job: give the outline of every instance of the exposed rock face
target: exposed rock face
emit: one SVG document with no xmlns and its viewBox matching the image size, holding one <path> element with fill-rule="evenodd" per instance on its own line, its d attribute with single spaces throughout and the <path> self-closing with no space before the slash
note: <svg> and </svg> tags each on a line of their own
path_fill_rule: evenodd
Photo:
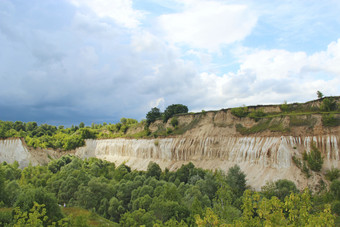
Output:
<svg viewBox="0 0 340 227">
<path fill-rule="evenodd" d="M 338 167 L 339 163 L 339 136 L 291 137 L 293 136 L 269 137 L 221 137 L 191 138 L 138 139 L 124 139 L 86 140 L 86 146 L 78 149 L 76 155 L 83 157 L 95 157 L 113 162 L 117 164 L 125 163 L 134 168 L 140 170 L 146 170 L 149 161 L 153 161 L 159 164 L 163 168 L 168 168 L 173 171 L 185 163 L 192 162 L 198 167 L 209 169 L 216 169 L 227 170 L 233 165 L 238 164 L 247 176 L 248 183 L 252 186 L 258 189 L 269 180 L 284 179 L 289 179 L 295 182 L 301 187 L 306 187 L 308 183 L 305 177 L 292 161 L 292 155 L 300 156 L 305 149 L 309 153 L 312 140 L 324 155 L 324 167 L 329 168 L 332 166 Z M 310 181 L 317 180 L 312 177 Z"/>
<path fill-rule="evenodd" d="M 47 164 L 50 160 L 54 158 L 58 158 L 65 154 L 65 152 L 60 152 L 49 149 L 35 149 L 27 147 L 23 139 L 17 138 L 12 138 L 10 139 L 0 140 L 0 162 L 6 162 L 11 164 L 15 161 L 19 162 L 18 163 L 21 168 L 27 167 L 31 162 L 32 165 L 36 165 L 41 164 L 39 165 Z"/>
<path fill-rule="evenodd" d="M 8 163 L 12 163 L 16 160 L 19 164 L 19 166 L 23 167 L 28 166 L 29 162 L 32 161 L 31 158 L 32 156 L 28 150 L 23 144 L 22 140 L 20 139 L 8 139 L 4 140 L 0 140 L 0 158 L 1 162 L 5 161 Z"/>
</svg>

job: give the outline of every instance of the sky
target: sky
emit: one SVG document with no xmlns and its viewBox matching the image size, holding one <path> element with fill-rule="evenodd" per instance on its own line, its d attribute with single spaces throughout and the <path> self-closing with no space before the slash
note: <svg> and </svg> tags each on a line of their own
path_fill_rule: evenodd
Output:
<svg viewBox="0 0 340 227">
<path fill-rule="evenodd" d="M 122 117 L 142 120 L 152 107 L 158 107 L 162 111 L 171 104 L 184 104 L 193 112 L 230 108 L 244 105 L 275 104 L 310 101 L 317 98 L 316 91 L 320 90 L 326 96 L 340 96 L 340 1 L 336 0 L 255 0 L 56 0 L 0 0 L 0 120 L 46 123 L 56 125 L 103 123 L 117 123 Z"/>
</svg>

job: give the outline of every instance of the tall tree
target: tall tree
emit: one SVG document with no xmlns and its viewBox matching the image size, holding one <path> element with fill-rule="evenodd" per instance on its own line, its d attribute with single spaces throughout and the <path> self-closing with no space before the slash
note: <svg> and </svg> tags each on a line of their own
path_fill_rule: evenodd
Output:
<svg viewBox="0 0 340 227">
<path fill-rule="evenodd" d="M 159 108 L 155 107 L 151 109 L 152 110 L 148 112 L 146 116 L 146 121 L 148 126 L 159 118 L 161 117 L 161 113 Z"/>
</svg>

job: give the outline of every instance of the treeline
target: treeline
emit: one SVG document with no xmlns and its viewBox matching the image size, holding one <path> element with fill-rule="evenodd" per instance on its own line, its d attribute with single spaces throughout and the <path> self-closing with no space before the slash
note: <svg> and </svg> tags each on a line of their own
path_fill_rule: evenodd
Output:
<svg viewBox="0 0 340 227">
<path fill-rule="evenodd" d="M 210 171 L 197 168 L 191 163 L 184 165 L 173 173 L 166 168 L 163 172 L 157 163 L 150 162 L 146 171 L 136 171 L 123 164 L 117 167 L 112 163 L 94 158 L 82 160 L 72 156 L 65 156 L 57 160 L 51 161 L 47 166 L 29 166 L 21 170 L 16 163 L 12 164 L 2 163 L 0 167 L 0 208 L 0 226 L 7 226 L 40 226 L 88 226 L 88 217 L 80 215 L 66 216 L 63 212 L 62 206 L 71 207 L 81 207 L 90 211 L 95 215 L 99 215 L 111 221 L 113 226 L 229 226 L 333 226 L 335 219 L 340 212 L 340 190 L 339 171 L 332 171 L 332 182 L 329 190 L 324 187 L 314 194 L 307 189 L 300 192 L 292 181 L 280 180 L 269 183 L 263 187 L 258 193 L 246 185 L 246 176 L 237 165 L 229 169 L 227 173 L 220 171 Z"/>
<path fill-rule="evenodd" d="M 69 128 L 65 128 L 64 126 L 58 126 L 58 127 L 46 124 L 39 125 L 35 122 L 24 122 L 18 121 L 14 122 L 8 121 L 0 121 L 0 138 L 10 138 L 15 137 L 24 138 L 27 145 L 31 147 L 49 148 L 67 150 L 71 150 L 84 145 L 85 143 L 84 139 L 109 138 L 113 138 L 122 136 L 127 132 L 128 128 L 140 124 L 144 124 L 143 121 L 139 123 L 136 119 L 121 118 L 120 122 L 115 124 L 108 123 L 98 124 L 92 123 L 91 126 L 87 126 L 83 123 L 80 123 L 78 127 L 73 125 Z"/>
<path fill-rule="evenodd" d="M 10 121 L 0 121 L 0 138 L 11 138 L 15 137 L 20 138 L 24 138 L 27 145 L 36 148 L 49 148 L 65 150 L 72 150 L 82 146 L 85 144 L 85 139 L 93 139 L 110 138 L 125 137 L 129 136 L 135 138 L 141 138 L 150 136 L 150 131 L 148 128 L 149 124 L 159 118 L 161 118 L 166 121 L 177 113 L 187 113 L 188 109 L 185 105 L 179 104 L 174 104 L 167 107 L 163 114 L 158 108 L 153 108 L 146 116 L 147 119 L 139 122 L 135 119 L 127 118 L 121 118 L 119 122 L 115 124 L 111 123 L 96 124 L 92 122 L 91 126 L 87 126 L 82 122 L 77 126 L 72 125 L 70 128 L 66 128 L 62 125 L 57 127 L 52 125 L 44 124 L 39 125 L 35 122 L 24 122 L 18 121 L 14 122 Z M 142 129 L 138 133 L 131 135 L 127 135 L 128 129 L 134 127 L 141 127 Z M 179 123 L 173 122 L 174 125 Z"/>
</svg>

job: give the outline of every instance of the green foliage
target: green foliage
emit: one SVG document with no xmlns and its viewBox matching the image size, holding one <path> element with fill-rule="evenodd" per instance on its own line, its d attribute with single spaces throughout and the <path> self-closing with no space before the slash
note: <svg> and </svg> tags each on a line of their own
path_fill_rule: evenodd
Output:
<svg viewBox="0 0 340 227">
<path fill-rule="evenodd" d="M 292 127 L 297 126 L 308 126 L 309 128 L 313 128 L 318 119 L 311 117 L 311 115 L 303 116 L 296 116 L 292 115 L 291 117 L 290 115 L 290 121 L 289 125 Z"/>
<path fill-rule="evenodd" d="M 80 128 L 79 131 L 80 135 L 82 139 L 94 139 L 96 138 L 96 134 L 95 131 L 91 130 L 93 129 L 85 128 Z"/>
<path fill-rule="evenodd" d="M 152 110 L 148 112 L 146 116 L 146 120 L 148 126 L 149 125 L 155 121 L 159 118 L 161 117 L 161 113 L 159 108 L 155 107 L 151 109 Z"/>
<path fill-rule="evenodd" d="M 82 135 L 75 135 L 75 134 L 71 136 L 66 138 L 65 142 L 63 146 L 63 149 L 66 150 L 72 150 L 78 147 L 80 147 L 84 145 L 85 143 L 84 139 L 80 136 Z"/>
<path fill-rule="evenodd" d="M 48 219 L 48 216 L 46 216 L 47 211 L 46 213 L 45 205 L 43 204 L 41 205 L 35 202 L 33 206 L 29 211 L 23 212 L 18 207 L 14 209 L 14 214 L 15 212 L 14 219 L 14 227 L 20 227 L 25 226 L 30 227 L 28 226 L 40 227 L 44 226 L 44 223 L 46 223 Z"/>
<path fill-rule="evenodd" d="M 302 194 L 292 193 L 288 196 L 286 196 L 284 202 L 280 201 L 277 197 L 273 196 L 270 200 L 266 198 L 262 198 L 257 192 L 252 193 L 251 191 L 247 190 L 243 196 L 243 206 L 242 204 L 243 213 L 241 218 L 235 222 L 235 226 L 333 226 L 335 217 L 330 213 L 330 206 L 325 206 L 325 209 L 316 213 L 311 213 L 312 205 L 310 193 L 307 189 Z"/>
<path fill-rule="evenodd" d="M 323 98 L 324 95 L 323 94 L 321 91 L 317 91 L 316 93 L 318 98 L 319 99 Z"/>
<path fill-rule="evenodd" d="M 317 225 L 322 221 L 327 224 L 331 223 L 334 217 L 325 203 L 339 197 L 339 184 L 336 179 L 332 182 L 328 199 L 322 199 L 313 210 L 311 200 L 307 195 L 299 194 L 294 184 L 287 180 L 281 180 L 267 185 L 260 194 L 245 192 L 242 197 L 242 192 L 247 188 L 244 175 L 238 166 L 231 167 L 226 175 L 221 171 L 213 172 L 197 168 L 191 163 L 182 166 L 176 172 L 162 171 L 156 163 L 150 162 L 146 171 L 136 171 L 123 164 L 116 168 L 114 164 L 94 158 L 82 160 L 76 157 L 67 156 L 54 160 L 47 166 L 28 166 L 21 171 L 17 169 L 17 164 L 0 164 L 0 174 L 4 179 L 3 195 L 7 197 L 2 204 L 15 207 L 18 215 L 14 221 L 11 215 L 12 207 L 5 214 L 0 213 L 0 222 L 11 225 L 19 223 L 23 226 L 31 225 L 76 226 L 141 226 L 189 226 L 215 224 L 215 225 L 258 226 L 272 225 L 277 226 L 294 225 L 292 226 Z M 63 210 L 67 217 L 63 217 L 57 204 L 66 205 Z M 332 205 L 333 212 L 338 212 L 334 201 Z M 1 212 L 9 208 L 0 208 Z"/>
<path fill-rule="evenodd" d="M 340 214 L 340 201 L 338 200 L 334 201 L 332 204 L 332 208 L 331 208 L 333 213 L 334 213 L 339 216 Z"/>
<path fill-rule="evenodd" d="M 180 104 L 173 104 L 169 106 L 165 109 L 165 110 L 163 114 L 163 122 L 167 122 L 169 118 L 173 117 L 176 114 L 184 113 L 188 113 L 188 107 L 184 105 Z"/>
<path fill-rule="evenodd" d="M 41 188 L 26 188 L 21 191 L 21 192 L 18 196 L 18 197 L 14 205 L 14 207 L 19 207 L 22 213 L 28 212 L 33 209 L 33 211 L 39 211 L 39 206 L 36 205 L 36 203 L 43 205 L 44 205 L 44 209 L 46 212 L 43 216 L 47 215 L 46 216 L 52 221 L 56 221 L 60 220 L 63 216 L 61 212 L 59 205 L 58 207 L 57 201 L 55 197 L 52 193 L 47 192 L 45 189 Z"/>
<path fill-rule="evenodd" d="M 10 226 L 10 225 L 12 222 L 12 212 L 13 212 L 12 208 L 0 208 L 0 226 Z"/>
<path fill-rule="evenodd" d="M 162 171 L 160 167 L 157 163 L 151 162 L 149 162 L 147 169 L 146 176 L 151 177 L 156 177 L 154 178 L 159 179 L 160 175 L 161 175 Z"/>
<path fill-rule="evenodd" d="M 241 107 L 233 108 L 231 110 L 231 114 L 240 118 L 245 117 L 248 115 L 248 108 L 244 106 L 245 107 Z"/>
<path fill-rule="evenodd" d="M 340 182 L 339 180 L 336 180 L 332 181 L 332 182 L 330 186 L 330 191 L 337 200 L 340 200 Z"/>
<path fill-rule="evenodd" d="M 262 118 L 266 115 L 263 110 L 264 109 L 258 109 L 260 110 L 256 110 L 249 113 L 248 116 L 249 117 L 254 119 L 257 120 L 260 118 Z"/>
<path fill-rule="evenodd" d="M 323 157 L 322 159 L 321 153 L 314 144 L 311 144 L 311 150 L 309 154 L 307 154 L 307 159 L 308 167 L 312 170 L 318 172 L 321 170 L 323 162 Z"/>
<path fill-rule="evenodd" d="M 335 115 L 333 114 L 323 114 L 322 117 L 322 122 L 323 126 L 329 127 L 333 127 L 338 126 L 340 125 L 340 119 L 339 117 L 335 117 Z"/>
<path fill-rule="evenodd" d="M 264 186 L 261 189 L 261 194 L 262 194 L 268 199 L 269 199 L 274 196 L 275 196 L 281 200 L 281 201 L 285 201 L 283 200 L 292 193 L 298 193 L 298 190 L 294 182 L 284 179 L 280 179 L 282 180 L 277 180 L 277 181 L 273 183 L 269 183 L 269 182 Z"/>
<path fill-rule="evenodd" d="M 289 110 L 289 104 L 288 106 L 286 99 L 282 105 L 280 105 L 280 108 L 283 113 L 284 112 L 288 112 Z"/>
<path fill-rule="evenodd" d="M 331 168 L 333 169 L 327 170 L 325 175 L 327 180 L 331 181 L 336 180 L 340 177 L 340 170 L 336 168 Z"/>
<path fill-rule="evenodd" d="M 243 173 L 238 165 L 236 165 L 230 168 L 229 169 L 226 178 L 226 182 L 231 188 L 231 189 L 236 196 L 239 197 L 241 196 L 246 189 L 246 183 L 245 174 Z"/>
<path fill-rule="evenodd" d="M 170 124 L 174 127 L 178 126 L 179 123 L 177 117 L 173 117 L 170 122 Z"/>
<path fill-rule="evenodd" d="M 324 98 L 320 107 L 321 110 L 326 112 L 335 111 L 337 109 L 337 105 L 335 100 L 332 98 Z"/>
</svg>

